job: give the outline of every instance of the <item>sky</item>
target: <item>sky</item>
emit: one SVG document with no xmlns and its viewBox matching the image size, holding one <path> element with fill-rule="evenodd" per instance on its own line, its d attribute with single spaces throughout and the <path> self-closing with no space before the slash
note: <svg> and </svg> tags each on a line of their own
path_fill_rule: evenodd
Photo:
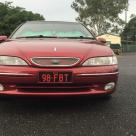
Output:
<svg viewBox="0 0 136 136">
<path fill-rule="evenodd" d="M 75 21 L 75 19 L 78 15 L 71 7 L 71 5 L 74 0 L 6 0 L 7 1 L 12 1 L 14 6 L 19 6 L 24 8 L 29 11 L 33 11 L 35 13 L 39 13 L 43 15 L 47 21 Z M 129 0 L 128 18 L 128 20 L 131 14 L 136 14 L 136 0 Z M 123 13 L 120 15 L 122 19 L 125 19 L 125 13 Z M 5 0 L 0 0 L 0 2 L 4 2 Z"/>
</svg>

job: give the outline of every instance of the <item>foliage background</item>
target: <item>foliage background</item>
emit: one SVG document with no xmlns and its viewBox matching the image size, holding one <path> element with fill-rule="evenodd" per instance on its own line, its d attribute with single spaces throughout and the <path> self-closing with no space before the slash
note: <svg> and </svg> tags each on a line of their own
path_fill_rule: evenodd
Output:
<svg viewBox="0 0 136 136">
<path fill-rule="evenodd" d="M 105 33 L 119 33 L 122 28 L 124 27 L 125 23 L 119 16 L 119 14 L 123 12 L 128 6 L 128 0 L 76 0 L 71 4 L 72 8 L 80 15 L 75 19 L 78 20 L 80 22 L 84 23 L 84 24 L 89 26 L 91 28 L 99 35 Z"/>
<path fill-rule="evenodd" d="M 30 12 L 32 11 L 27 11 L 23 8 L 19 7 L 16 7 L 12 6 L 12 2 L 8 2 L 2 3 L 0 1 L 0 35 L 5 35 L 9 36 L 11 33 L 17 26 L 26 21 L 39 20 L 44 20 L 44 17 L 41 15 L 36 13 Z"/>
</svg>

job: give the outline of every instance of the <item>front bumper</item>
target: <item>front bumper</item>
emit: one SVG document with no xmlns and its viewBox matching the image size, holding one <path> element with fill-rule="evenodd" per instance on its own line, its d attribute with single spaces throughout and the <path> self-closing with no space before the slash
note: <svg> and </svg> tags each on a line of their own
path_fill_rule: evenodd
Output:
<svg viewBox="0 0 136 136">
<path fill-rule="evenodd" d="M 110 94 L 114 92 L 116 87 L 116 85 L 118 78 L 118 67 L 119 66 L 115 65 L 113 66 L 93 67 L 89 67 L 69 68 L 55 68 L 51 69 L 47 68 L 41 68 L 21 67 L 7 67 L 1 66 L 0 75 L 0 85 L 1 83 L 4 87 L 4 91 L 0 91 L 0 95 L 5 95 L 26 96 L 72 96 L 77 95 L 75 96 L 82 95 L 93 95 Z M 40 71 L 72 71 L 73 73 L 73 83 L 69 84 L 42 84 L 38 82 L 38 75 Z M 108 90 L 108 91 L 104 90 L 105 85 L 114 81 L 115 85 L 115 86 L 112 90 Z"/>
</svg>

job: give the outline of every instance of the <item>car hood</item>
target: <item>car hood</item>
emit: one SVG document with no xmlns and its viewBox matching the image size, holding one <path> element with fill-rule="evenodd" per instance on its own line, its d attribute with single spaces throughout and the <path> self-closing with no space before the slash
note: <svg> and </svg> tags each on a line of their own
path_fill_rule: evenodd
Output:
<svg viewBox="0 0 136 136">
<path fill-rule="evenodd" d="M 77 57 L 81 59 L 88 58 L 86 57 L 103 56 L 108 56 L 113 55 L 113 53 L 110 48 L 105 46 L 94 40 L 78 40 L 60 39 L 29 39 L 23 40 L 25 39 L 20 39 L 18 40 L 10 40 L 4 43 L 0 44 L 0 55 L 6 55 L 17 56 L 29 59 L 33 57 Z"/>
</svg>

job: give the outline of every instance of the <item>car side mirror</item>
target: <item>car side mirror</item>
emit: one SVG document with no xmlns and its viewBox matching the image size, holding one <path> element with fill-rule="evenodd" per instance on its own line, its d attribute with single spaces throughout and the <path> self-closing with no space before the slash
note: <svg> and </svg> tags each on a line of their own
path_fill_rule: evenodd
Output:
<svg viewBox="0 0 136 136">
<path fill-rule="evenodd" d="M 97 38 L 97 42 L 98 41 L 102 43 L 106 43 L 106 39 L 102 38 Z"/>
<path fill-rule="evenodd" d="M 7 36 L 3 35 L 4 36 L 0 36 L 0 43 L 1 43 L 7 40 L 9 38 Z"/>
</svg>

